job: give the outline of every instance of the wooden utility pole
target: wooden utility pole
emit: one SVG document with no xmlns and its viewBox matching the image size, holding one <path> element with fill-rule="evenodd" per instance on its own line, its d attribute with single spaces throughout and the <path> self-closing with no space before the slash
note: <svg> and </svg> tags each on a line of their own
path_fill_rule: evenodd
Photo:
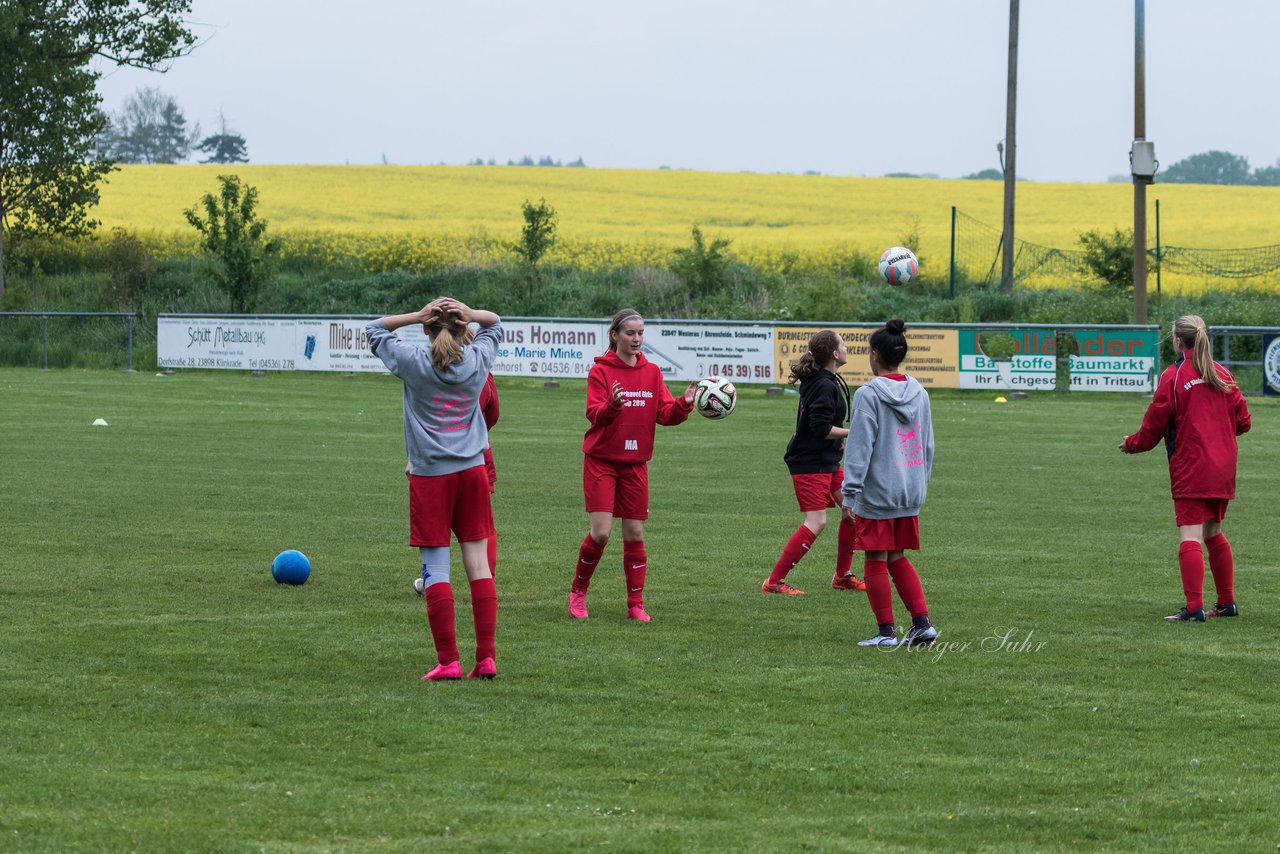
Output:
<svg viewBox="0 0 1280 854">
<path fill-rule="evenodd" d="M 1134 191 L 1133 267 L 1134 324 L 1143 324 L 1147 323 L 1147 268 L 1146 245 L 1146 186 L 1152 180 L 1151 176 L 1139 173 L 1144 171 L 1132 156 L 1139 150 L 1138 142 L 1145 142 L 1145 49 L 1144 0 L 1135 0 L 1135 99 L 1134 103 L 1135 143 L 1131 159 L 1131 168 Z"/>
<path fill-rule="evenodd" d="M 1012 291 L 1014 282 L 1015 236 L 1016 130 L 1017 61 L 1018 39 L 1019 0 L 1010 0 L 1008 54 L 1006 129 L 1004 148 L 1004 201 L 1001 290 L 1007 293 Z"/>
</svg>

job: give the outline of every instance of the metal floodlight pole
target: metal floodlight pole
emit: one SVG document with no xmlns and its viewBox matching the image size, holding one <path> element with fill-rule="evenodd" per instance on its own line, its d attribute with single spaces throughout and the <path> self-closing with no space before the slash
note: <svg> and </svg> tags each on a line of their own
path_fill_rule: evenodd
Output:
<svg viewBox="0 0 1280 854">
<path fill-rule="evenodd" d="M 1010 0 L 1009 23 L 1008 58 L 1004 179 L 1004 201 L 1001 290 L 1007 293 L 1012 291 L 1014 280 L 1014 253 L 1016 158 L 1016 109 L 1019 0 Z"/>
<path fill-rule="evenodd" d="M 1143 324 L 1147 323 L 1147 268 L 1146 245 L 1146 187 L 1152 178 L 1139 163 L 1135 162 L 1131 153 L 1131 167 L 1134 191 L 1133 268 L 1134 309 L 1134 324 Z M 1135 51 L 1134 150 L 1136 151 L 1140 142 L 1145 143 L 1145 27 L 1144 0 L 1135 0 Z"/>
</svg>

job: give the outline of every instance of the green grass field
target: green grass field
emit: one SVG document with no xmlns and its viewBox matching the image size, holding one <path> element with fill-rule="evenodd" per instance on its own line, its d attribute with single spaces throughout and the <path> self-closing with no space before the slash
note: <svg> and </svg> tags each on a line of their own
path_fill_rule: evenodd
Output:
<svg viewBox="0 0 1280 854">
<path fill-rule="evenodd" d="M 1239 494 L 1225 525 L 1235 549 L 1241 618 L 1191 626 L 1158 619 L 1182 604 L 1164 451 L 1123 458 L 1115 444 L 1140 423 L 1145 397 L 1054 393 L 1000 406 L 987 393 L 935 393 L 937 457 L 918 563 L 942 644 L 922 653 L 856 649 L 875 628 L 864 594 L 829 589 L 836 521 L 790 578 L 809 596 L 763 597 L 758 586 L 800 518 L 781 459 L 797 400 L 746 387 L 733 418 L 660 430 L 648 529 L 650 626 L 625 622 L 619 541 L 610 544 L 590 593 L 591 620 L 573 623 L 564 612 L 571 569 L 587 523 L 579 490 L 584 387 L 501 379 L 502 420 L 492 436 L 499 473 L 499 678 L 491 683 L 420 684 L 433 656 L 408 545 L 399 383 L 389 376 L 173 374 L 0 369 L 0 849 L 7 850 L 785 850 L 1276 849 L 1278 617 L 1275 497 L 1280 478 L 1280 406 L 1252 397 L 1255 430 L 1242 440 Z M 307 585 L 286 589 L 269 578 L 272 555 L 291 546 L 307 552 L 315 569 Z M 460 645 L 470 649 L 470 609 L 457 562 Z"/>
</svg>

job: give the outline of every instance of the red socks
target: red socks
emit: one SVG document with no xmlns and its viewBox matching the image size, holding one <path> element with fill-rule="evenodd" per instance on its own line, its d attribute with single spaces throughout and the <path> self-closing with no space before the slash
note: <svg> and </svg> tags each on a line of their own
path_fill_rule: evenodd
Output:
<svg viewBox="0 0 1280 854">
<path fill-rule="evenodd" d="M 627 588 L 627 604 L 629 608 L 643 604 L 643 595 L 647 566 L 647 557 L 643 541 L 624 541 L 623 548 L 624 571 Z"/>
<path fill-rule="evenodd" d="M 1224 534 L 1220 533 L 1205 541 L 1210 568 L 1214 580 L 1218 604 L 1226 605 L 1234 602 L 1234 572 L 1233 553 L 1229 542 Z"/>
<path fill-rule="evenodd" d="M 769 577 L 768 582 L 772 583 L 782 581 L 787 575 L 805 556 L 817 537 L 807 526 L 801 525 L 790 538 Z"/>
<path fill-rule="evenodd" d="M 588 534 L 581 545 L 574 577 L 571 587 L 575 592 L 585 593 L 589 586 L 592 576 L 603 553 L 605 543 L 598 543 Z"/>
<path fill-rule="evenodd" d="M 452 587 L 446 583 L 438 583 L 425 587 L 426 609 L 430 628 L 437 653 L 438 662 L 443 665 L 458 661 L 459 657 L 456 641 L 455 611 Z"/>
<path fill-rule="evenodd" d="M 491 577 L 470 582 L 471 597 L 476 639 L 476 661 L 496 657 L 495 646 L 496 624 L 498 607 L 495 582 Z"/>
<path fill-rule="evenodd" d="M 1199 541 L 1185 540 L 1180 545 L 1178 561 L 1188 611 L 1193 612 L 1203 608 L 1204 559 Z"/>
<path fill-rule="evenodd" d="M 886 561 L 869 561 L 864 562 L 864 576 L 863 580 L 866 585 L 866 593 L 877 623 L 881 625 L 893 624 L 892 594 Z"/>
<path fill-rule="evenodd" d="M 890 581 L 892 576 L 892 587 L 896 587 L 898 595 L 913 618 L 928 615 L 927 606 L 919 576 L 909 559 L 904 556 L 890 563 L 883 561 L 866 561 L 864 565 L 864 579 L 867 595 L 877 623 L 881 625 L 893 625 L 892 592 Z"/>
<path fill-rule="evenodd" d="M 855 523 L 842 519 L 839 525 L 838 532 L 836 567 L 835 576 L 841 577 L 849 574 L 851 570 L 855 551 Z"/>
<path fill-rule="evenodd" d="M 918 574 L 910 561 L 904 556 L 888 564 L 888 572 L 899 595 L 912 617 L 927 616 L 928 610 L 923 590 Z"/>
<path fill-rule="evenodd" d="M 647 557 L 643 541 L 623 541 L 623 566 L 627 589 L 627 607 L 642 605 L 647 566 Z M 605 544 L 597 542 L 588 534 L 580 547 L 577 566 L 571 588 L 574 592 L 583 593 L 587 592 L 592 577 L 604 551 Z"/>
</svg>

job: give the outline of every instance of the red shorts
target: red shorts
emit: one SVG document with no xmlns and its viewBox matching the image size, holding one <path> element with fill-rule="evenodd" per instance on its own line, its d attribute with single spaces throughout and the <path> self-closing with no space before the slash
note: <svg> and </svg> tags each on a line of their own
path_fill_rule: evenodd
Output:
<svg viewBox="0 0 1280 854">
<path fill-rule="evenodd" d="M 814 473 L 792 474 L 793 487 L 801 512 L 808 512 L 841 506 L 843 475 L 842 470 L 830 473 Z"/>
<path fill-rule="evenodd" d="M 409 479 L 410 529 L 410 545 L 420 547 L 449 547 L 451 531 L 460 543 L 488 539 L 494 530 L 488 482 L 483 465 L 458 472 L 439 476 L 423 476 L 411 475 Z"/>
<path fill-rule="evenodd" d="M 1221 498 L 1188 498 L 1184 499 L 1174 499 L 1175 517 L 1177 526 L 1202 524 L 1209 521 L 1221 522 L 1225 517 L 1229 499 Z"/>
<path fill-rule="evenodd" d="M 855 550 L 864 551 L 885 551 L 920 550 L 920 544 L 918 516 L 902 517 L 887 519 L 866 519 L 855 515 Z"/>
<path fill-rule="evenodd" d="M 647 463 L 624 463 L 607 461 L 584 455 L 583 482 L 586 512 L 610 512 L 613 517 L 642 520 L 647 519 L 649 497 Z"/>
</svg>

